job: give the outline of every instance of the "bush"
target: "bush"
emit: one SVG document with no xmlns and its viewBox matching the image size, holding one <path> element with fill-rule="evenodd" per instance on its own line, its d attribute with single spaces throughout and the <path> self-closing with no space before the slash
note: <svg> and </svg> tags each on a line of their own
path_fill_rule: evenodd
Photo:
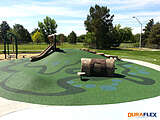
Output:
<svg viewBox="0 0 160 120">
<path fill-rule="evenodd" d="M 96 40 L 95 33 L 91 32 L 87 32 L 86 36 L 85 37 L 84 43 L 86 43 L 84 45 L 89 47 L 92 48 L 96 48 Z"/>
<path fill-rule="evenodd" d="M 45 41 L 43 37 L 43 34 L 42 34 L 38 31 L 36 32 L 32 35 L 32 38 L 33 42 L 40 43 Z"/>
</svg>

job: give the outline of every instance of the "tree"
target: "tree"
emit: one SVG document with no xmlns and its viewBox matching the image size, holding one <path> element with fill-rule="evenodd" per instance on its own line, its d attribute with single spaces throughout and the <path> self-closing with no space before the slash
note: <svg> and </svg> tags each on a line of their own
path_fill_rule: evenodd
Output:
<svg viewBox="0 0 160 120">
<path fill-rule="evenodd" d="M 160 23 L 157 23 L 153 25 L 149 34 L 147 42 L 148 47 L 155 48 L 160 48 Z"/>
<path fill-rule="evenodd" d="M 77 40 L 76 42 L 77 36 L 76 34 L 73 30 L 68 36 L 67 41 L 68 39 L 68 42 L 72 44 L 76 44 Z"/>
<path fill-rule="evenodd" d="M 68 38 L 63 34 L 59 34 L 60 38 L 59 36 L 60 42 L 61 43 L 63 44 L 66 40 L 67 41 L 66 39 Z"/>
<path fill-rule="evenodd" d="M 139 43 L 140 39 L 140 34 L 138 32 L 135 36 L 134 34 L 134 41 L 135 43 Z"/>
<path fill-rule="evenodd" d="M 77 42 L 84 42 L 85 38 L 85 34 L 83 34 L 77 37 Z"/>
<path fill-rule="evenodd" d="M 112 35 L 112 37 L 113 45 L 111 46 L 115 47 L 119 47 L 120 44 L 123 40 L 123 36 L 124 32 L 122 28 L 121 30 L 121 25 L 119 24 L 117 25 L 113 28 Z"/>
<path fill-rule="evenodd" d="M 134 34 L 133 36 L 132 29 L 129 27 L 124 27 L 122 30 L 123 37 L 122 35 L 123 42 L 134 42 Z"/>
<path fill-rule="evenodd" d="M 41 33 L 38 31 L 36 31 L 32 36 L 33 43 L 34 42 L 39 43 L 44 42 L 44 38 L 42 34 L 43 33 Z"/>
<path fill-rule="evenodd" d="M 119 47 L 120 43 L 125 42 L 135 42 L 134 39 L 134 35 L 132 33 L 132 29 L 129 27 L 127 27 L 121 28 L 121 25 L 119 24 L 117 25 L 113 28 L 112 35 L 112 37 L 113 45 L 111 46 L 115 47 Z"/>
<path fill-rule="evenodd" d="M 35 28 L 31 33 L 31 37 L 33 35 L 38 31 L 40 30 L 37 28 Z"/>
<path fill-rule="evenodd" d="M 14 28 L 10 31 L 14 34 L 16 35 L 14 36 L 16 36 L 18 41 L 23 43 L 23 42 L 27 43 L 25 42 L 32 42 L 32 40 L 30 34 L 27 29 L 26 29 L 22 26 L 24 25 L 16 24 L 12 27 Z"/>
<path fill-rule="evenodd" d="M 67 41 L 67 37 L 63 34 L 59 34 L 55 36 L 57 37 L 56 38 L 57 42 L 59 45 L 62 44 Z"/>
<path fill-rule="evenodd" d="M 86 33 L 84 42 L 85 44 L 83 45 L 87 45 L 91 48 L 96 48 L 96 38 L 95 33 L 91 32 L 87 32 L 87 35 Z"/>
<path fill-rule="evenodd" d="M 10 28 L 9 24 L 5 21 L 2 21 L 1 25 L 0 26 L 0 39 L 7 39 L 4 37 L 8 37 L 6 35 L 7 31 L 11 30 L 10 29 Z M 2 42 L 2 41 L 1 40 L 1 42 Z"/>
<path fill-rule="evenodd" d="M 151 31 L 152 27 L 154 24 L 154 20 L 152 19 L 150 20 L 149 21 L 146 25 L 144 29 L 143 28 L 144 34 L 142 36 L 142 46 L 145 46 L 147 43 L 148 38 Z"/>
<path fill-rule="evenodd" d="M 40 31 L 43 35 L 45 39 L 45 42 L 49 43 L 48 36 L 49 35 L 56 33 L 56 31 L 57 25 L 55 20 L 50 18 L 51 17 L 46 16 L 46 18 L 42 21 L 44 22 L 38 22 L 38 24 Z"/>
<path fill-rule="evenodd" d="M 88 16 L 87 14 L 87 18 L 84 22 L 86 29 L 89 32 L 91 32 L 95 34 L 96 39 L 95 41 L 97 50 L 98 49 L 103 48 L 103 49 L 110 48 L 112 46 L 113 42 L 111 39 L 111 31 L 113 30 L 113 26 L 112 23 L 114 15 L 110 15 L 109 13 L 110 11 L 111 10 L 106 7 L 101 6 L 103 7 L 101 7 L 97 5 L 94 6 L 96 7 L 91 7 L 89 12 L 90 12 Z"/>
<path fill-rule="evenodd" d="M 8 32 L 6 31 L 10 30 L 10 26 L 9 25 L 6 21 L 2 21 L 1 26 L 0 24 L 0 28 L 1 32 Z"/>
</svg>

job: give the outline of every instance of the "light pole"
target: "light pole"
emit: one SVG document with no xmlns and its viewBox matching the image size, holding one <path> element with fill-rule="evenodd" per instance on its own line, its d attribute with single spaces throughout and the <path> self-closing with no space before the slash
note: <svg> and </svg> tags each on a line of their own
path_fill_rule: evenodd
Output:
<svg viewBox="0 0 160 120">
<path fill-rule="evenodd" d="M 135 18 L 141 26 L 140 39 L 139 44 L 139 48 L 141 48 L 141 44 L 142 36 L 142 24 L 137 17 L 133 16 L 133 18 Z"/>
</svg>

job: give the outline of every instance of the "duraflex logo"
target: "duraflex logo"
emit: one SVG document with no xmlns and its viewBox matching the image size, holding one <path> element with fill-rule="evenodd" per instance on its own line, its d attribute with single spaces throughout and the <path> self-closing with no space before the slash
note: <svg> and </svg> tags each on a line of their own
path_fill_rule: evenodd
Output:
<svg viewBox="0 0 160 120">
<path fill-rule="evenodd" d="M 136 112 L 132 113 L 128 113 L 128 116 L 129 118 L 134 117 L 144 117 L 142 118 L 146 117 L 150 117 L 154 118 L 155 117 L 156 118 L 157 117 L 157 113 L 152 112 L 148 113 L 150 112 L 146 112 L 142 113 Z"/>
</svg>

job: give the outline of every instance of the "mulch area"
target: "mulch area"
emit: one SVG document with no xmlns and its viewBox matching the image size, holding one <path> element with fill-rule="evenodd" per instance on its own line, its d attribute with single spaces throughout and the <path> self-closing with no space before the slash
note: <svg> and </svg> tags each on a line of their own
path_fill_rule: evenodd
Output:
<svg viewBox="0 0 160 120">
<path fill-rule="evenodd" d="M 11 54 L 8 56 L 7 54 L 7 59 L 5 59 L 5 55 L 4 54 L 0 54 L 0 61 L 9 60 L 11 60 L 16 59 L 16 55 L 15 54 Z M 26 58 L 30 58 L 30 57 L 39 55 L 39 53 L 33 53 L 35 54 L 28 53 L 24 53 L 26 54 L 18 54 L 18 59 Z"/>
</svg>

